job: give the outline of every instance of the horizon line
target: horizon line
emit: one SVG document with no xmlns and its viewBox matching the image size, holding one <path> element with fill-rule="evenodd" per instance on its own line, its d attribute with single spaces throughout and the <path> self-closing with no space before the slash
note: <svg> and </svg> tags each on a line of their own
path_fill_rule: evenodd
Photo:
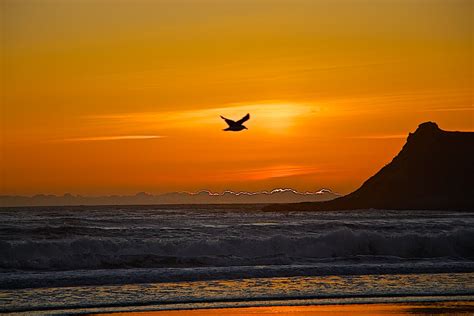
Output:
<svg viewBox="0 0 474 316">
<path fill-rule="evenodd" d="M 276 193 L 291 192 L 298 195 L 320 195 L 326 193 L 342 196 L 343 195 L 325 187 L 315 191 L 300 191 L 290 188 L 275 188 L 270 190 L 250 191 L 244 191 L 224 190 L 220 192 L 214 191 L 207 189 L 203 189 L 196 191 L 174 191 L 159 193 L 149 193 L 145 191 L 140 191 L 135 193 L 125 194 L 115 194 L 93 195 L 87 195 L 75 194 L 67 192 L 61 195 L 56 194 L 40 193 L 31 195 L 11 194 L 0 194 L 0 198 L 9 197 L 24 197 L 28 198 L 43 197 L 71 197 L 92 198 L 115 197 L 133 197 L 141 195 L 156 197 L 174 193 L 181 194 L 187 194 L 191 196 L 198 195 L 202 193 L 206 193 L 210 196 L 223 196 L 226 194 L 232 194 L 236 196 L 245 195 L 249 196 L 262 194 L 263 195 L 271 195 Z"/>
</svg>

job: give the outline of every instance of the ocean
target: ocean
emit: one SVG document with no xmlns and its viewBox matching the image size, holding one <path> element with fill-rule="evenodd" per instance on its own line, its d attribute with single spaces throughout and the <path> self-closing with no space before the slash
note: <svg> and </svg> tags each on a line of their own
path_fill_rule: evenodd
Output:
<svg viewBox="0 0 474 316">
<path fill-rule="evenodd" d="M 333 212 L 263 212 L 260 205 L 175 205 L 171 206 L 96 206 L 0 208 L 0 311 L 16 314 L 74 314 L 131 310 L 170 310 L 196 308 L 283 305 L 399 302 L 441 300 L 474 300 L 474 212 L 365 210 Z"/>
</svg>

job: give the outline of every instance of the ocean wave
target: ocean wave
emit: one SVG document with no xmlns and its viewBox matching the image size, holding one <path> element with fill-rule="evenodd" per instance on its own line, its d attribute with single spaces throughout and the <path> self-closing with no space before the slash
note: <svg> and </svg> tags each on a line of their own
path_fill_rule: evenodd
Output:
<svg viewBox="0 0 474 316">
<path fill-rule="evenodd" d="M 466 273 L 471 274 L 474 270 L 474 261 L 459 261 L 442 258 L 419 260 L 403 260 L 387 262 L 381 258 L 377 260 L 371 258 L 370 262 L 339 261 L 335 259 L 330 262 L 325 262 L 302 265 L 272 265 L 213 267 L 172 268 L 101 269 L 91 270 L 47 271 L 40 272 L 36 271 L 21 271 L 5 273 L 0 273 L 0 289 L 42 288 L 72 286 L 136 284 L 153 283 L 182 282 L 221 280 L 268 278 L 301 277 L 359 275 L 390 275 L 436 273 Z"/>
<path fill-rule="evenodd" d="M 193 267 L 263 265 L 283 265 L 314 262 L 334 258 L 383 257 L 395 257 L 404 259 L 448 257 L 470 260 L 474 258 L 474 229 L 465 228 L 426 234 L 419 232 L 399 233 L 364 230 L 354 230 L 344 228 L 306 237 L 294 237 L 286 235 L 276 235 L 265 238 L 261 237 L 223 238 L 192 239 L 124 238 L 84 237 L 72 239 L 50 240 L 32 240 L 0 241 L 0 269 L 5 270 L 64 270 L 87 269 L 135 268 Z"/>
</svg>

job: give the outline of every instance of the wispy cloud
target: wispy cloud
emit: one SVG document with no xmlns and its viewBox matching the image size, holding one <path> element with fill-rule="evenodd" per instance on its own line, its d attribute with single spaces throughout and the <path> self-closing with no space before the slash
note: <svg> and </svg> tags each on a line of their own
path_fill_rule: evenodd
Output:
<svg viewBox="0 0 474 316">
<path fill-rule="evenodd" d="M 255 126 L 268 132 L 284 132 L 286 128 L 291 127 L 297 119 L 319 111 L 318 105 L 301 103 L 269 100 L 252 103 L 235 103 L 213 108 L 192 110 L 173 111 L 161 112 L 143 112 L 119 114 L 91 116 L 84 117 L 87 119 L 100 121 L 103 125 L 105 120 L 110 124 L 115 124 L 135 126 L 138 124 L 151 128 L 173 128 L 177 129 L 181 128 L 190 129 L 191 126 L 197 128 L 204 126 L 220 126 L 225 127 L 225 123 L 219 118 L 220 114 L 230 118 L 238 119 L 247 113 L 251 113 L 251 120 L 249 124 Z"/>
<path fill-rule="evenodd" d="M 311 166 L 291 165 L 276 165 L 260 168 L 250 169 L 244 170 L 240 170 L 237 172 L 232 172 L 223 176 L 226 177 L 233 178 L 237 177 L 242 178 L 248 180 L 263 180 L 267 179 L 288 177 L 320 173 L 325 171 Z"/>
<path fill-rule="evenodd" d="M 390 139 L 405 139 L 409 136 L 406 134 L 395 134 L 391 135 L 370 135 L 354 136 L 348 137 L 346 138 L 355 139 L 372 139 L 376 140 L 381 139 L 379 140 Z"/>
<path fill-rule="evenodd" d="M 463 111 L 474 111 L 474 106 L 469 106 L 471 107 L 460 107 L 442 108 L 431 108 L 419 110 L 417 111 L 421 112 L 444 112 Z"/>
<path fill-rule="evenodd" d="M 64 139 L 61 141 L 70 142 L 78 142 L 99 141 L 107 141 L 128 140 L 138 140 L 157 139 L 165 137 L 166 136 L 154 135 L 121 135 L 119 136 L 106 136 L 88 137 L 84 137 L 72 138 Z"/>
</svg>

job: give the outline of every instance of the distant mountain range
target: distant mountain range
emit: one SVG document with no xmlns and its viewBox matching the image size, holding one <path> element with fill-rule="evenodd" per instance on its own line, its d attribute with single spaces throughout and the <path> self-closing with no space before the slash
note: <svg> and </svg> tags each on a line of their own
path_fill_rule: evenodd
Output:
<svg viewBox="0 0 474 316">
<path fill-rule="evenodd" d="M 469 210 L 474 211 L 474 132 L 454 132 L 441 130 L 436 123 L 427 122 L 420 125 L 414 133 L 410 133 L 406 143 L 400 152 L 392 161 L 364 183 L 359 189 L 345 196 L 329 201 L 315 203 L 311 202 L 288 204 L 270 205 L 263 209 L 272 211 L 285 210 L 348 210 L 373 208 L 377 209 L 438 210 L 444 209 L 455 210 Z"/>
<path fill-rule="evenodd" d="M 85 196 L 66 194 L 61 196 L 51 195 L 19 196 L 0 196 L 0 206 L 4 207 L 11 206 L 52 206 L 75 205 L 141 205 L 164 204 L 221 204 L 244 203 L 289 203 L 304 202 L 327 201 L 341 196 L 328 189 L 323 189 L 313 192 L 301 192 L 291 189 L 275 189 L 270 191 L 252 192 L 241 192 L 225 191 L 221 193 L 216 193 L 205 190 L 196 193 L 184 192 L 175 192 L 155 195 L 142 192 L 132 195 L 89 196 Z"/>
</svg>

